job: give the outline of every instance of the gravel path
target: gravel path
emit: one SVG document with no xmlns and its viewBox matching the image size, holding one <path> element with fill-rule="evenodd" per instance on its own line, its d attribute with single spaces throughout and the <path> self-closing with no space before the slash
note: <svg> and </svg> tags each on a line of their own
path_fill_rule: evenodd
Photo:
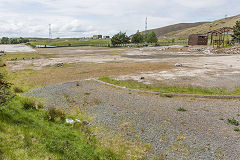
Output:
<svg viewBox="0 0 240 160">
<path fill-rule="evenodd" d="M 72 82 L 42 87 L 34 90 L 25 94 L 35 96 L 41 99 L 50 106 L 54 105 L 58 107 L 64 107 L 75 104 L 79 104 L 91 114 L 95 114 L 96 116 L 92 123 L 96 123 L 105 125 L 130 139 L 138 139 L 146 143 L 151 144 L 151 149 L 148 154 L 148 160 L 158 155 L 167 156 L 167 159 L 206 159 L 210 160 L 221 159 L 236 160 L 240 159 L 240 132 L 234 131 L 234 126 L 227 122 L 227 118 L 234 118 L 240 121 L 240 99 L 211 99 L 184 97 L 177 97 L 169 98 L 151 94 L 133 92 L 105 85 L 95 81 L 89 80 L 88 81 Z M 180 107 L 183 107 L 188 111 L 182 112 L 176 110 Z M 83 106 L 88 103 L 90 107 Z"/>
</svg>

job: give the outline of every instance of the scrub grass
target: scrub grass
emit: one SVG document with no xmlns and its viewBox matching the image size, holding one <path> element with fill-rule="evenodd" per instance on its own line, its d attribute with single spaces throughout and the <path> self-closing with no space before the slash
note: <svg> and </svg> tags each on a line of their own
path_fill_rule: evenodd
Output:
<svg viewBox="0 0 240 160">
<path fill-rule="evenodd" d="M 70 115 L 61 114 L 60 118 L 64 118 L 60 121 L 55 121 L 47 119 L 46 116 L 53 112 L 40 109 L 31 109 L 34 102 L 27 102 L 20 97 L 15 97 L 7 104 L 0 106 L 0 159 L 52 159 L 91 160 L 95 160 L 99 159 L 103 160 L 128 159 L 136 159 L 134 158 L 140 159 L 144 157 L 144 152 L 140 146 L 133 148 L 130 147 L 132 143 L 123 143 L 123 140 L 114 138 L 101 140 L 97 138 L 97 133 L 93 132 L 97 127 L 89 127 L 78 124 L 71 125 L 62 120 Z M 112 149 L 111 144 L 114 142 L 120 142 L 113 146 L 117 147 Z M 29 108 L 24 106 L 26 103 L 32 106 Z"/>
<path fill-rule="evenodd" d="M 133 89 L 137 89 L 145 91 L 159 92 L 166 93 L 188 94 L 210 95 L 240 95 L 240 88 L 236 88 L 236 90 L 232 92 L 230 92 L 226 90 L 218 88 L 205 88 L 189 87 L 171 86 L 160 86 L 148 85 L 140 83 L 133 81 L 123 81 L 117 80 L 107 77 L 100 77 L 99 80 L 116 85 Z"/>
<path fill-rule="evenodd" d="M 49 43 L 49 40 L 47 39 L 34 39 L 30 40 L 29 44 L 34 45 L 48 45 L 60 47 L 66 47 L 70 46 L 73 47 L 80 46 L 97 45 L 106 45 L 111 44 L 111 41 L 109 40 L 90 40 L 92 39 L 86 40 L 80 40 L 76 38 L 66 38 L 64 39 L 52 39 Z"/>
<path fill-rule="evenodd" d="M 40 55 L 36 52 L 32 52 L 28 53 L 30 52 L 23 53 L 25 52 L 21 52 L 17 53 L 19 52 L 15 52 L 13 53 L 8 53 L 1 57 L 1 58 L 3 62 L 8 61 L 23 60 L 38 59 L 40 58 Z"/>
</svg>

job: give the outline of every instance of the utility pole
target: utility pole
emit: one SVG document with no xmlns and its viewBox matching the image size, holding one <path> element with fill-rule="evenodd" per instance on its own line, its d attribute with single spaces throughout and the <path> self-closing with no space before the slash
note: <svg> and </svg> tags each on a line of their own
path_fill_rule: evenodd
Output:
<svg viewBox="0 0 240 160">
<path fill-rule="evenodd" d="M 148 23 L 147 20 L 148 20 L 146 16 L 145 25 L 145 31 L 147 31 L 147 27 Z"/>
<path fill-rule="evenodd" d="M 50 41 L 52 37 L 51 24 L 49 24 L 49 41 Z"/>
</svg>

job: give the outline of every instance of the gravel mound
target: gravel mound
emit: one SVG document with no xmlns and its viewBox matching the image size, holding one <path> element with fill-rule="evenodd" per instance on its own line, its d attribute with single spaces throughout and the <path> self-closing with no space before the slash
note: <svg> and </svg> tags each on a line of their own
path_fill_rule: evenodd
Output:
<svg viewBox="0 0 240 160">
<path fill-rule="evenodd" d="M 138 93 L 105 85 L 96 81 L 88 80 L 89 81 L 72 82 L 42 87 L 29 92 L 25 94 L 41 98 L 49 107 L 53 106 L 58 107 L 70 107 L 73 105 L 78 105 L 82 107 L 81 109 L 97 116 L 92 123 L 95 123 L 106 126 L 110 129 L 117 131 L 128 139 L 137 139 L 151 145 L 151 149 L 148 153 L 147 158 L 149 159 L 160 156 L 170 159 L 207 159 L 211 160 L 224 159 L 228 159 L 233 160 L 240 159 L 240 132 L 233 131 L 235 126 L 228 123 L 227 118 L 234 118 L 240 121 L 240 101 L 237 99 L 207 99 L 201 98 L 179 97 L 168 98 L 157 95 L 142 93 Z M 177 111 L 181 107 L 187 110 L 185 112 Z"/>
</svg>

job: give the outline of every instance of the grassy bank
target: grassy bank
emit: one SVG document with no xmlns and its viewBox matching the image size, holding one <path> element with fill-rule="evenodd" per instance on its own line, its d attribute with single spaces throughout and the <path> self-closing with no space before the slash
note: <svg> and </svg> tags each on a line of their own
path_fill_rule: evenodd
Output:
<svg viewBox="0 0 240 160">
<path fill-rule="evenodd" d="M 126 154 L 132 151 L 123 143 L 117 144 L 123 146 L 114 149 L 110 146 L 104 146 L 109 141 L 113 141 L 113 139 L 103 141 L 99 140 L 93 130 L 87 126 L 83 126 L 81 122 L 70 125 L 65 122 L 65 118 L 69 117 L 73 118 L 74 117 L 82 120 L 82 117 L 66 115 L 60 111 L 48 111 L 31 107 L 34 103 L 30 100 L 27 100 L 17 96 L 6 105 L 0 105 L 0 159 L 66 159 L 81 159 L 85 160 L 106 159 L 135 159 L 131 156 L 135 155 L 140 158 L 144 155 L 141 152 L 137 153 L 137 151 L 131 155 Z M 55 117 L 51 119 L 48 117 Z"/>
<path fill-rule="evenodd" d="M 133 81 L 121 81 L 117 80 L 107 77 L 100 77 L 99 80 L 116 85 L 133 89 L 137 89 L 147 91 L 157 92 L 168 93 L 187 94 L 191 94 L 210 95 L 240 95 L 240 88 L 236 88 L 236 90 L 231 92 L 223 89 L 217 88 L 206 88 L 188 87 L 170 86 L 160 86 L 148 85 L 140 83 Z"/>
<path fill-rule="evenodd" d="M 24 159 L 28 160 L 37 159 L 53 159 L 60 160 L 58 159 L 85 160 L 93 160 L 142 159 L 145 155 L 147 148 L 143 144 L 139 142 L 125 141 L 123 137 L 120 136 L 116 133 L 107 131 L 107 129 L 94 125 L 89 125 L 90 121 L 90 116 L 80 112 L 80 106 L 72 106 L 67 112 L 62 109 L 56 109 L 51 106 L 44 106 L 37 100 L 31 97 L 28 98 L 15 95 L 14 91 L 17 91 L 8 82 L 10 78 L 5 71 L 4 67 L 0 67 L 0 81 L 0 89 L 0 159 L 7 160 Z M 66 123 L 66 118 L 77 119 L 81 121 L 70 124 Z M 45 107 L 50 107 L 50 109 L 46 109 Z M 28 88 L 30 86 L 24 86 Z"/>
</svg>

